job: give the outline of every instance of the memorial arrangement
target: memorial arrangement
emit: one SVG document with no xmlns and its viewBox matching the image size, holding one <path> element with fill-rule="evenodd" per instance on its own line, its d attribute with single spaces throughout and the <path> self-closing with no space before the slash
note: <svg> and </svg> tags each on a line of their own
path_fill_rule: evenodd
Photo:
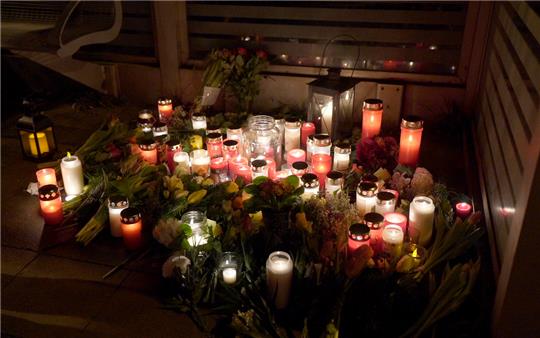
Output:
<svg viewBox="0 0 540 338">
<path fill-rule="evenodd" d="M 219 336 L 282 337 L 353 337 L 366 336 L 389 337 L 419 337 L 431 329 L 435 323 L 460 307 L 472 290 L 481 264 L 475 246 L 482 235 L 479 212 L 474 212 L 472 200 L 436 182 L 428 170 L 418 165 L 424 121 L 412 116 L 402 118 L 400 140 L 380 135 L 383 107 L 379 99 L 366 99 L 363 104 L 361 135 L 353 137 L 342 126 L 353 113 L 349 89 L 324 97 L 315 89 L 329 84 L 318 82 L 311 93 L 309 113 L 302 120 L 296 116 L 276 117 L 259 114 L 206 114 L 204 107 L 215 103 L 215 93 L 234 81 L 233 91 L 243 98 L 237 101 L 242 112 L 248 111 L 257 92 L 256 79 L 265 62 L 263 54 L 225 53 L 221 51 L 207 69 L 204 80 L 205 87 L 195 111 L 173 106 L 171 99 L 158 99 L 156 113 L 150 110 L 141 111 L 131 123 L 109 120 L 72 154 L 68 153 L 58 164 L 37 171 L 41 212 L 47 226 L 60 226 L 76 222 L 82 226 L 75 239 L 85 246 L 103 231 L 122 238 L 127 251 L 140 252 L 158 245 L 170 250 L 170 256 L 163 264 L 162 273 L 173 293 L 165 305 L 188 314 L 201 329 Z M 242 59 L 243 70 L 251 74 L 230 81 L 238 70 L 230 60 Z M 235 87 L 246 77 L 254 81 L 245 92 Z M 329 76 L 329 82 L 341 79 Z"/>
</svg>

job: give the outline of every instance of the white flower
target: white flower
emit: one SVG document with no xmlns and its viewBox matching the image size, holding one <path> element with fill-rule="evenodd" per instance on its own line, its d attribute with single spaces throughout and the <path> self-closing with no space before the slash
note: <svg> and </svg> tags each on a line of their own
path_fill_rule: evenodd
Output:
<svg viewBox="0 0 540 338">
<path fill-rule="evenodd" d="M 174 243 L 175 240 L 181 235 L 182 229 L 182 224 L 178 219 L 174 218 L 161 218 L 153 230 L 153 237 L 160 243 L 167 247 Z"/>
<path fill-rule="evenodd" d="M 182 274 L 186 273 L 188 268 L 191 264 L 191 261 L 186 257 L 180 254 L 180 252 L 175 252 L 169 257 L 162 267 L 162 274 L 164 278 L 169 278 L 173 276 L 175 268 L 178 268 Z"/>
<path fill-rule="evenodd" d="M 426 169 L 421 167 L 417 167 L 415 171 L 414 175 L 411 181 L 411 187 L 415 195 L 421 194 L 428 195 L 432 193 L 434 182 L 431 173 Z"/>
</svg>

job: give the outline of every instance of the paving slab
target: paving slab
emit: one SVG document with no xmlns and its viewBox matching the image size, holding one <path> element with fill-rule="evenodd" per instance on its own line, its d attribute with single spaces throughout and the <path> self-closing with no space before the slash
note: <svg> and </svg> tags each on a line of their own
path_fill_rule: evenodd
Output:
<svg viewBox="0 0 540 338">
<path fill-rule="evenodd" d="M 2 246 L 1 251 L 1 263 L 2 285 L 2 289 L 9 284 L 20 271 L 36 257 L 37 253 L 33 251 L 14 248 L 10 247 Z"/>
</svg>

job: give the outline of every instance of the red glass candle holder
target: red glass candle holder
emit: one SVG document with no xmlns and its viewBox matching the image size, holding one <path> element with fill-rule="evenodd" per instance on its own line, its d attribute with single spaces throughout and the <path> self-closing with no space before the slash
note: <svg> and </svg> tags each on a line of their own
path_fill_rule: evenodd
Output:
<svg viewBox="0 0 540 338">
<path fill-rule="evenodd" d="M 41 213 L 46 225 L 55 225 L 60 224 L 63 220 L 63 207 L 60 194 L 57 185 L 48 184 L 43 186 L 39 188 L 38 192 L 40 204 Z"/>
<path fill-rule="evenodd" d="M 167 164 L 171 173 L 175 172 L 176 164 L 174 161 L 174 154 L 182 152 L 182 144 L 177 141 L 176 141 L 171 140 L 166 143 L 167 145 Z"/>
<path fill-rule="evenodd" d="M 383 110 L 383 104 L 382 100 L 376 99 L 367 99 L 363 102 L 362 119 L 362 139 L 373 137 L 379 134 L 381 129 Z"/>
<path fill-rule="evenodd" d="M 305 122 L 302 124 L 301 131 L 301 146 L 304 150 L 305 149 L 307 144 L 307 140 L 309 136 L 315 134 L 316 128 L 314 123 L 310 122 Z"/>
<path fill-rule="evenodd" d="M 159 98 L 157 102 L 160 121 L 165 122 L 167 122 L 171 120 L 173 113 L 173 107 L 172 100 L 167 98 Z"/>
<path fill-rule="evenodd" d="M 57 186 L 57 182 L 55 169 L 51 168 L 44 168 L 36 171 L 36 175 L 38 182 L 38 186 L 41 187 L 47 185 L 53 185 Z"/>
<path fill-rule="evenodd" d="M 324 153 L 312 154 L 312 169 L 315 174 L 319 177 L 320 186 L 324 188 L 325 183 L 326 175 L 331 169 L 332 163 L 332 159 L 331 155 L 323 154 Z"/>
<path fill-rule="evenodd" d="M 221 157 L 223 156 L 222 147 L 223 149 L 223 144 L 222 135 L 219 133 L 211 133 L 207 135 L 207 148 L 208 154 L 210 158 Z"/>
<path fill-rule="evenodd" d="M 403 233 L 406 233 L 407 227 L 407 220 L 408 222 L 407 216 L 404 215 L 400 213 L 394 212 L 390 213 L 388 213 L 384 215 L 384 222 L 385 226 L 389 224 L 395 224 L 400 226 L 403 231 Z"/>
<path fill-rule="evenodd" d="M 463 220 L 467 218 L 472 212 L 472 205 L 466 202 L 460 202 L 455 205 L 455 207 L 456 215 Z"/>
<path fill-rule="evenodd" d="M 410 116 L 402 119 L 401 127 L 400 146 L 398 163 L 405 166 L 414 167 L 418 164 L 423 127 L 423 121 L 419 118 L 414 116 Z"/>
<path fill-rule="evenodd" d="M 138 145 L 140 151 L 139 154 L 141 158 L 142 159 L 146 162 L 150 164 L 156 164 L 158 159 L 157 155 L 157 144 L 152 140 L 142 140 Z"/>
<path fill-rule="evenodd" d="M 289 168 L 291 168 L 293 163 L 296 162 L 305 162 L 306 160 L 306 153 L 304 150 L 300 149 L 291 149 L 287 154 L 287 164 Z"/>
<path fill-rule="evenodd" d="M 133 207 L 129 207 L 123 210 L 122 210 L 120 215 L 121 219 L 121 227 L 123 240 L 125 245 L 128 250 L 136 250 L 142 246 L 142 220 L 141 215 L 138 209 Z"/>
<path fill-rule="evenodd" d="M 370 245 L 370 231 L 369 227 L 365 224 L 361 223 L 355 223 L 350 226 L 348 234 L 348 255 L 351 255 L 363 245 Z"/>
</svg>

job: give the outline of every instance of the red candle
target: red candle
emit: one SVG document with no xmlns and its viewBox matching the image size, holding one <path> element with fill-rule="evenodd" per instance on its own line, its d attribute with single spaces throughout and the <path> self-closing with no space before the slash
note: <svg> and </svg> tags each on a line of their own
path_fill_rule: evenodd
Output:
<svg viewBox="0 0 540 338">
<path fill-rule="evenodd" d="M 182 152 L 182 145 L 179 143 L 174 141 L 170 141 L 168 142 L 167 143 L 167 164 L 171 173 L 175 172 L 176 164 L 174 161 L 174 154 Z"/>
<path fill-rule="evenodd" d="M 142 243 L 142 220 L 141 215 L 138 209 L 133 207 L 129 207 L 121 211 L 121 227 L 123 240 L 125 245 L 128 250 L 135 250 L 141 247 Z"/>
<path fill-rule="evenodd" d="M 228 139 L 223 142 L 223 157 L 224 157 L 226 161 L 228 161 L 238 156 L 239 152 L 238 146 L 238 142 L 239 141 L 235 140 Z"/>
<path fill-rule="evenodd" d="M 246 166 L 248 165 L 248 161 L 247 158 L 243 157 L 240 155 L 238 155 L 238 156 L 234 158 L 229 160 L 229 176 L 234 177 L 236 176 L 237 168 L 242 165 Z"/>
<path fill-rule="evenodd" d="M 222 151 L 223 145 L 222 135 L 219 133 L 211 133 L 207 135 L 207 147 L 208 155 L 212 158 L 218 157 L 222 157 L 223 155 Z"/>
<path fill-rule="evenodd" d="M 306 153 L 304 150 L 300 149 L 291 149 L 287 154 L 287 164 L 289 168 L 291 168 L 293 163 L 296 162 L 305 162 L 306 160 Z"/>
<path fill-rule="evenodd" d="M 384 225 L 392 224 L 399 225 L 404 233 L 406 233 L 407 223 L 407 217 L 401 213 L 393 212 L 392 213 L 388 213 L 384 215 Z"/>
<path fill-rule="evenodd" d="M 158 109 L 160 121 L 165 122 L 169 121 L 172 117 L 173 111 L 172 99 L 163 98 L 159 98 L 158 101 Z"/>
<path fill-rule="evenodd" d="M 156 164 L 157 162 L 157 144 L 152 140 L 145 140 L 138 144 L 138 145 L 140 153 L 139 154 L 142 159 L 146 162 L 150 164 Z"/>
<path fill-rule="evenodd" d="M 365 224 L 359 223 L 355 223 L 350 226 L 348 234 L 348 255 L 351 255 L 358 249 L 363 245 L 370 245 L 370 231 L 369 227 Z"/>
<path fill-rule="evenodd" d="M 240 164 L 236 167 L 235 172 L 236 177 L 242 177 L 245 183 L 251 183 L 252 179 L 252 171 L 250 166 L 248 165 Z"/>
<path fill-rule="evenodd" d="M 363 102 L 362 119 L 362 139 L 373 137 L 380 133 L 383 111 L 383 104 L 382 100 L 376 99 L 367 99 Z"/>
<path fill-rule="evenodd" d="M 43 218 L 44 218 L 45 224 L 51 225 L 55 225 L 60 224 L 63 220 L 63 210 L 61 198 L 57 185 L 48 184 L 39 188 L 38 192 L 39 196 L 41 213 Z"/>
<path fill-rule="evenodd" d="M 51 184 L 57 186 L 56 174 L 54 169 L 52 168 L 45 168 L 37 171 L 36 170 L 36 174 L 38 182 L 38 187 L 40 187 Z"/>
<path fill-rule="evenodd" d="M 307 142 L 307 138 L 311 135 L 315 134 L 315 132 L 316 128 L 314 123 L 310 122 L 305 122 L 302 124 L 301 131 L 301 145 L 305 150 Z"/>
<path fill-rule="evenodd" d="M 455 207 L 456 215 L 462 219 L 464 220 L 465 219 L 470 215 L 472 211 L 472 206 L 468 203 L 464 202 L 460 202 L 455 205 Z"/>
<path fill-rule="evenodd" d="M 369 227 L 370 231 L 370 244 L 376 254 L 382 252 L 383 246 L 382 235 L 384 220 L 384 216 L 378 213 L 371 212 L 364 215 L 364 223 Z"/>
<path fill-rule="evenodd" d="M 321 187 L 324 188 L 325 181 L 326 175 L 331 169 L 332 163 L 332 159 L 331 155 L 320 153 L 312 155 L 312 169 L 315 174 L 319 177 L 319 182 Z"/>
<path fill-rule="evenodd" d="M 398 163 L 405 166 L 414 167 L 417 165 L 419 156 L 422 134 L 423 128 L 423 121 L 417 117 L 411 116 L 402 119 L 401 128 L 399 158 Z"/>
</svg>

